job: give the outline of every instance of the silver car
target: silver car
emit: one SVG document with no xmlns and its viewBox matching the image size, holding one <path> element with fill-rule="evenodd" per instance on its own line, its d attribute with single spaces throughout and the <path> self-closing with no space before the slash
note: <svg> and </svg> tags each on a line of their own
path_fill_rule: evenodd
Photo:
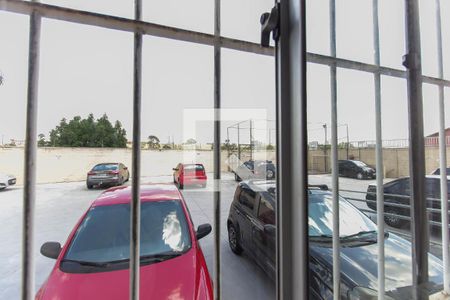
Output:
<svg viewBox="0 0 450 300">
<path fill-rule="evenodd" d="M 121 185 L 125 182 L 129 180 L 129 176 L 130 176 L 128 168 L 124 164 L 120 163 L 102 163 L 96 165 L 87 173 L 87 177 L 86 184 L 88 189 L 91 189 L 95 186 L 102 186 L 106 185 L 110 186 L 117 185 Z"/>
</svg>

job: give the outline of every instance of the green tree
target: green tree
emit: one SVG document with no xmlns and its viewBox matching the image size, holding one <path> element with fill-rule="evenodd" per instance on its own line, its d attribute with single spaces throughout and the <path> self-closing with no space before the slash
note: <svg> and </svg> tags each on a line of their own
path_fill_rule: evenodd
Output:
<svg viewBox="0 0 450 300">
<path fill-rule="evenodd" d="M 150 149 L 159 149 L 160 147 L 160 141 L 158 137 L 154 135 L 150 135 L 149 137 L 148 135 L 148 145 Z"/>
<path fill-rule="evenodd" d="M 47 144 L 45 140 L 45 135 L 41 133 L 41 134 L 38 135 L 38 147 L 45 147 Z"/>
<path fill-rule="evenodd" d="M 126 137 L 126 130 L 122 128 L 120 121 L 116 121 L 114 127 L 109 120 L 105 113 L 100 119 L 95 120 L 93 114 L 89 114 L 87 118 L 83 120 L 80 116 L 76 116 L 68 122 L 64 117 L 58 126 L 54 129 L 50 131 L 50 140 L 49 145 L 63 147 L 109 147 L 122 148 L 126 147 L 127 140 Z"/>
<path fill-rule="evenodd" d="M 192 145 L 193 144 L 197 144 L 197 141 L 195 139 L 191 138 L 187 140 L 186 143 L 187 144 Z"/>
</svg>

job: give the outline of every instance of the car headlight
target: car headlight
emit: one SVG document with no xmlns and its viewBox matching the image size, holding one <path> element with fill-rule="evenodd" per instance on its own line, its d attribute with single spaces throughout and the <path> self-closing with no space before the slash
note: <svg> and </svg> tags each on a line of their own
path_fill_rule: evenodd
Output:
<svg viewBox="0 0 450 300">
<path fill-rule="evenodd" d="M 348 299 L 351 300 L 377 300 L 378 298 L 378 291 L 368 288 L 357 286 L 348 292 Z M 392 297 L 385 295 L 384 298 L 386 300 L 395 300 Z"/>
</svg>

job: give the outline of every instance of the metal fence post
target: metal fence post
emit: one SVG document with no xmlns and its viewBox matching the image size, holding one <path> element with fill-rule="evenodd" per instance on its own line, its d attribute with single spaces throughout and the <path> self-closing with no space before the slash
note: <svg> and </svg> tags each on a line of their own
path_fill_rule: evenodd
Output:
<svg viewBox="0 0 450 300">
<path fill-rule="evenodd" d="M 308 193 L 307 184 L 308 180 L 307 161 L 308 142 L 307 135 L 307 109 L 306 74 L 306 0 L 288 0 L 279 2 L 280 14 L 280 34 L 276 53 L 277 85 L 277 160 L 278 164 L 277 189 L 278 193 L 277 224 L 277 299 L 309 299 L 309 282 L 308 278 L 309 270 L 308 207 Z"/>
<path fill-rule="evenodd" d="M 221 152 L 220 145 L 221 137 L 220 135 L 221 123 L 221 54 L 220 33 L 221 17 L 220 9 L 221 1 L 219 0 L 215 0 L 214 29 L 214 156 L 214 226 L 214 295 L 215 299 L 221 299 L 221 267 L 220 250 L 221 232 L 220 228 L 221 224 L 220 211 L 221 199 L 220 185 L 221 175 Z"/>
<path fill-rule="evenodd" d="M 425 177 L 424 131 L 423 126 L 422 72 L 421 61 L 420 32 L 419 13 L 418 0 L 405 0 L 406 34 L 407 53 L 404 57 L 404 65 L 407 69 L 408 106 L 409 114 L 409 129 L 410 147 L 409 152 L 410 174 L 411 200 L 412 233 L 413 295 L 413 299 L 429 299 L 423 288 L 428 283 L 428 253 L 429 247 L 428 224 L 426 208 Z"/>
<path fill-rule="evenodd" d="M 385 229 L 384 218 L 384 209 L 383 164 L 383 153 L 382 130 L 382 119 L 381 115 L 382 111 L 381 106 L 381 77 L 380 73 L 374 73 L 375 104 L 376 132 L 376 188 L 377 210 L 377 218 L 378 234 L 377 238 L 378 242 L 378 299 L 380 300 L 384 299 L 385 289 L 385 252 L 384 233 Z M 372 0 L 373 26 L 374 56 L 374 61 L 377 66 L 380 66 L 380 52 L 379 27 L 378 0 Z"/>
<path fill-rule="evenodd" d="M 132 161 L 132 190 L 131 209 L 130 258 L 130 300 L 139 300 L 139 286 L 140 280 L 139 276 L 140 264 L 140 182 L 141 148 L 141 94 L 142 72 L 142 34 L 138 32 L 134 32 L 134 60 L 133 105 L 133 138 Z M 142 4 L 141 0 L 135 0 L 135 20 L 141 20 L 141 8 Z"/>
<path fill-rule="evenodd" d="M 333 221 L 333 234 L 332 238 L 333 252 L 333 299 L 338 300 L 341 298 L 340 293 L 340 250 L 339 211 L 339 194 L 338 145 L 337 120 L 337 70 L 336 65 L 330 65 L 330 79 L 331 101 L 331 160 L 332 182 L 332 199 Z M 329 0 L 330 22 L 330 54 L 332 57 L 336 57 L 336 5 L 335 0 Z"/>
<path fill-rule="evenodd" d="M 21 300 L 27 300 L 34 299 L 34 251 L 34 223 L 36 192 L 36 163 L 37 141 L 37 128 L 38 94 L 39 64 L 41 21 L 41 17 L 39 13 L 34 11 L 30 15 L 29 47 L 28 68 L 27 110 L 26 121 L 26 133 L 24 163 L 24 185 L 23 198 L 22 247 Z"/>
<path fill-rule="evenodd" d="M 442 243 L 444 275 L 444 292 L 450 295 L 450 277 L 449 254 L 449 235 L 448 226 L 449 222 L 448 213 L 448 196 L 446 172 L 447 163 L 446 154 L 445 120 L 444 86 L 439 86 L 439 122 L 440 126 L 439 131 L 440 170 L 441 209 L 442 223 Z M 437 32 L 438 66 L 439 78 L 444 79 L 443 60 L 442 35 L 441 13 L 440 4 L 440 0 L 436 0 L 436 26 Z"/>
</svg>

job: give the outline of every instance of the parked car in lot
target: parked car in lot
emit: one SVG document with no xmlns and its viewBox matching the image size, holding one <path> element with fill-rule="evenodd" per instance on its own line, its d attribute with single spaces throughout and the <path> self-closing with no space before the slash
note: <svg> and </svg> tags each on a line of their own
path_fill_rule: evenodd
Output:
<svg viewBox="0 0 450 300">
<path fill-rule="evenodd" d="M 431 174 L 432 175 L 439 175 L 441 174 L 440 169 L 441 168 L 438 168 L 434 170 Z M 447 167 L 446 170 L 446 175 L 449 176 L 450 176 L 450 167 Z"/>
<path fill-rule="evenodd" d="M 271 277 L 275 277 L 275 252 L 276 246 L 275 231 L 276 189 L 274 181 L 243 181 L 238 185 L 230 209 L 227 224 L 230 249 L 237 255 L 244 251 Z M 377 237 L 377 225 L 341 196 L 339 200 L 340 208 L 341 276 L 341 299 L 376 299 L 378 254 Z M 332 262 L 332 193 L 322 187 L 309 187 L 309 225 L 310 259 L 309 269 L 310 275 L 310 299 L 333 299 Z M 385 240 L 386 294 L 385 299 L 411 299 L 411 290 L 406 288 L 412 284 L 412 264 L 411 243 L 392 233 L 385 233 Z M 443 276 L 442 261 L 429 253 L 429 270 L 430 292 L 436 292 L 442 289 Z"/>
<path fill-rule="evenodd" d="M 86 184 L 88 189 L 92 189 L 94 186 L 111 185 L 121 185 L 125 182 L 129 180 L 130 174 L 128 168 L 124 164 L 120 163 L 102 163 L 96 165 L 87 173 L 87 177 Z"/>
<path fill-rule="evenodd" d="M 0 174 L 0 190 L 6 189 L 8 187 L 16 184 L 16 179 L 13 175 L 9 175 L 1 173 Z"/>
<path fill-rule="evenodd" d="M 205 188 L 207 183 L 207 177 L 205 169 L 203 164 L 185 164 L 179 163 L 173 170 L 173 181 L 181 190 L 186 186 L 199 185 L 203 188 Z"/>
<path fill-rule="evenodd" d="M 112 300 L 129 299 L 130 218 L 131 187 L 122 186 L 108 189 L 95 200 L 70 234 L 63 248 L 58 242 L 47 242 L 42 245 L 41 252 L 44 256 L 57 260 L 48 278 L 36 295 L 37 300 L 57 299 L 72 300 L 78 299 L 89 300 L 105 299 Z M 181 193 L 171 184 L 141 185 L 141 202 L 140 281 L 140 299 L 213 299 L 212 282 L 198 240 L 209 234 L 212 227 L 208 224 L 200 225 L 195 231 L 188 209 Z"/>
<path fill-rule="evenodd" d="M 386 223 L 394 227 L 401 227 L 409 223 L 409 221 L 403 217 L 410 217 L 410 211 L 409 207 L 399 207 L 398 204 L 410 206 L 410 177 L 404 177 L 392 181 L 383 185 L 384 197 L 384 202 L 389 203 L 394 205 L 385 205 L 384 208 L 385 213 L 389 213 L 385 217 Z M 440 201 L 440 176 L 436 175 L 427 175 L 425 179 L 426 189 L 426 197 L 428 198 L 423 200 L 427 202 L 427 208 L 437 209 L 440 210 L 441 206 Z M 366 202 L 368 207 L 376 211 L 376 184 L 372 184 L 368 186 L 366 197 Z M 430 211 L 429 214 L 429 220 L 437 222 L 441 221 L 441 211 Z M 447 176 L 448 196 L 450 200 L 450 176 Z"/>
<path fill-rule="evenodd" d="M 376 178 L 376 170 L 365 163 L 361 161 L 355 160 L 339 160 L 338 163 L 339 172 L 339 176 L 355 178 L 360 179 L 372 179 Z"/>
<path fill-rule="evenodd" d="M 268 160 L 250 160 L 245 162 L 241 165 L 236 168 L 233 172 L 235 175 L 235 180 L 238 181 L 252 179 L 265 179 L 270 180 L 275 179 L 276 173 L 276 168 L 272 161 Z"/>
</svg>

